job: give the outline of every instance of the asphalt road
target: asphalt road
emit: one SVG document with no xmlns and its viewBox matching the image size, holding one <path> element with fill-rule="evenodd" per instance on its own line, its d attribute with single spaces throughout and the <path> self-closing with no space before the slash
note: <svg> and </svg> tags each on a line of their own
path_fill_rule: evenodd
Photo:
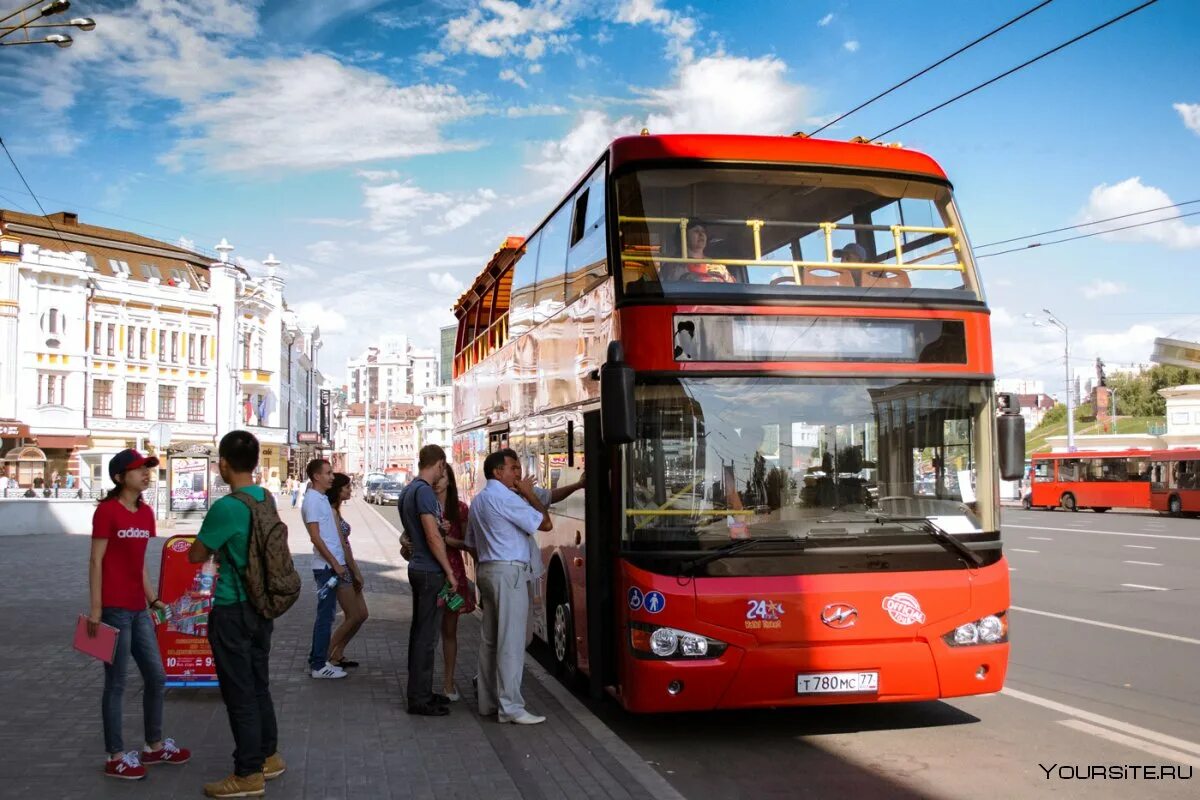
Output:
<svg viewBox="0 0 1200 800">
<path fill-rule="evenodd" d="M 1006 551 L 1012 571 L 1011 658 L 1005 691 L 997 695 L 923 704 L 649 716 L 630 716 L 610 702 L 590 703 L 591 709 L 686 796 L 698 798 L 891 797 L 979 798 L 1054 797 L 1200 797 L 1200 778 L 1148 777 L 1132 767 L 1200 772 L 1200 566 L 1200 520 L 1178 520 L 1146 514 L 1026 511 L 1008 508 L 1003 517 Z M 1100 764 L 1109 768 L 1104 779 L 1090 769 Z"/>
</svg>

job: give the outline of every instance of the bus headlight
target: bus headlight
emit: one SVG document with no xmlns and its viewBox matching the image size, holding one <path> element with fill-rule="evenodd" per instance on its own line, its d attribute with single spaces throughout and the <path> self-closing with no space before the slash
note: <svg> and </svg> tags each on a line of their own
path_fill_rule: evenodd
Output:
<svg viewBox="0 0 1200 800">
<path fill-rule="evenodd" d="M 984 644 L 993 644 L 1006 642 L 1008 638 L 1006 612 L 1000 612 L 996 614 L 986 616 L 978 620 L 962 624 L 943 636 L 943 640 L 950 646 L 957 647 Z"/>
<path fill-rule="evenodd" d="M 727 644 L 713 638 L 683 630 L 636 622 L 630 623 L 630 643 L 635 655 L 642 658 L 675 659 L 701 659 L 718 657 L 726 650 Z"/>
</svg>

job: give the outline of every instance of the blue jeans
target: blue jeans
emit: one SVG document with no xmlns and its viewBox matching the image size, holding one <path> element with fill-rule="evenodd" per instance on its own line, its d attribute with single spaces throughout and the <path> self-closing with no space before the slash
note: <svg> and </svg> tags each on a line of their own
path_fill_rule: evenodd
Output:
<svg viewBox="0 0 1200 800">
<path fill-rule="evenodd" d="M 318 670 L 324 667 L 327 662 L 333 623 L 336 616 L 337 604 L 337 591 L 330 591 L 322 598 L 318 597 L 316 616 L 313 629 L 312 645 L 309 656 L 309 662 L 311 670 Z M 319 570 L 312 570 L 318 590 L 334 576 L 334 571 L 330 566 Z M 346 568 L 345 575 L 339 585 L 352 585 L 351 573 Z"/>
<path fill-rule="evenodd" d="M 102 716 L 106 751 L 110 754 L 124 752 L 122 729 L 122 709 L 128 663 L 131 654 L 143 678 L 143 712 L 145 743 L 150 744 L 162 741 L 163 712 L 165 689 L 165 676 L 157 644 L 154 626 L 148 610 L 135 611 L 113 607 L 104 607 L 100 621 L 117 629 L 119 633 L 113 663 L 105 665 L 105 678 L 102 699 Z"/>
</svg>

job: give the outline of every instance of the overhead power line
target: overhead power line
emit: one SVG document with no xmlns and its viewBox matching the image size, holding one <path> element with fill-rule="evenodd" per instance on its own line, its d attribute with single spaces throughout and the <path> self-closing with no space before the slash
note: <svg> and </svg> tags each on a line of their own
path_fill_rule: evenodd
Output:
<svg viewBox="0 0 1200 800">
<path fill-rule="evenodd" d="M 995 28 L 932 64 L 839 116 L 807 135 L 810 137 L 815 136 L 830 127 L 935 69 L 969 49 L 993 36 L 1054 1 L 1044 0 L 1035 6 Z"/>
<path fill-rule="evenodd" d="M 29 195 L 35 202 L 47 222 L 63 244 L 67 245 L 66 240 L 54 225 L 52 220 L 46 212 L 37 196 L 33 191 L 9 150 L 4 142 L 2 137 L 0 137 L 0 148 L 2 148 L 15 171 L 20 178 Z"/>
<path fill-rule="evenodd" d="M 978 91 L 1035 63 L 1116 23 L 1158 2 L 1158 0 L 1148 0 L 1139 5 L 1012 68 L 896 125 L 872 137 L 867 141 L 874 141 L 890 134 L 914 122 Z"/>
<path fill-rule="evenodd" d="M 1001 255 L 1083 239 L 1160 223 L 1183 219 L 1189 217 L 1200 215 L 1200 211 L 1119 227 L 1042 243 L 1034 243 L 1024 246 L 996 252 L 983 254 L 975 256 L 976 260 Z"/>
<path fill-rule="evenodd" d="M 1037 237 L 1090 226 L 1149 213 L 1200 203 L 1200 199 L 1196 200 L 1186 201 L 1144 210 L 1059 228 L 997 241 L 986 244 L 974 246 L 976 250 L 986 248 Z M 1165 221 L 1179 217 L 1173 217 L 1153 222 Z"/>
</svg>

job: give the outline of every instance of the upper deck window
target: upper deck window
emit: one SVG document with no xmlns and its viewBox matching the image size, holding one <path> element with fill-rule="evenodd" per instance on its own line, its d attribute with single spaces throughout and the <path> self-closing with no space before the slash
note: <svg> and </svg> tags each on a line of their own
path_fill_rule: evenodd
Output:
<svg viewBox="0 0 1200 800">
<path fill-rule="evenodd" d="M 756 286 L 758 291 L 793 293 L 816 289 L 824 293 L 910 295 L 946 294 L 979 298 L 978 280 L 947 185 L 898 177 L 712 166 L 680 169 L 650 169 L 626 174 L 617 180 L 618 227 L 623 285 L 629 294 L 739 293 L 738 284 Z"/>
</svg>

